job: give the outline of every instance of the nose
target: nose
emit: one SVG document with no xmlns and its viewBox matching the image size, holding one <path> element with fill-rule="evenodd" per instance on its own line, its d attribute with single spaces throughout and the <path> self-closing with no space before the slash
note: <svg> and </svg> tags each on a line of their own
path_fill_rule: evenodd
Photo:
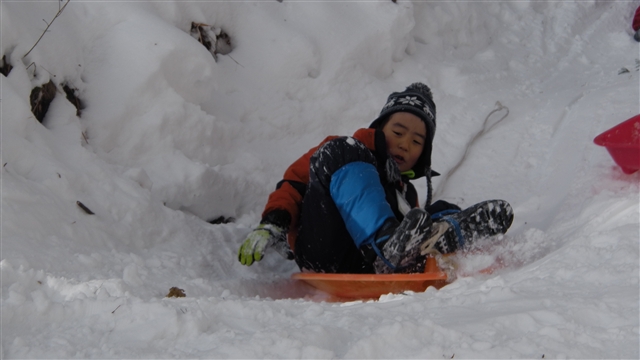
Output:
<svg viewBox="0 0 640 360">
<path fill-rule="evenodd" d="M 398 146 L 399 148 L 405 151 L 408 151 L 409 146 L 408 145 L 408 140 L 405 138 L 404 138 L 399 141 Z"/>
</svg>

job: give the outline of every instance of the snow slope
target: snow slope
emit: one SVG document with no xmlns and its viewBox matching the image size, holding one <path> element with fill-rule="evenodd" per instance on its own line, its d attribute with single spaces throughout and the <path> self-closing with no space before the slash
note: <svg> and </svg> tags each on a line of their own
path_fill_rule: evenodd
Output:
<svg viewBox="0 0 640 360">
<path fill-rule="evenodd" d="M 620 1 L 317 2 L 271 1 L 245 2 L 70 2 L 36 46 L 24 59 L 64 2 L 1 1 L 1 50 L 14 69 L 1 79 L 2 161 L 1 257 L 2 289 L 2 358 L 639 358 L 639 310 L 640 174 L 625 175 L 592 140 L 599 133 L 640 112 L 638 45 L 632 38 L 630 22 L 638 2 Z M 297 268 L 274 253 L 249 268 L 237 263 L 237 248 L 258 220 L 267 197 L 290 162 L 329 134 L 349 134 L 373 120 L 389 94 L 416 81 L 426 82 L 433 90 L 439 116 L 432 166 L 443 175 L 435 180 L 436 196 L 466 206 L 485 199 L 502 198 L 512 203 L 517 218 L 506 237 L 478 243 L 479 252 L 459 254 L 458 279 L 440 290 L 385 296 L 375 302 L 330 303 L 321 293 L 288 279 Z M 41 125 L 30 112 L 30 89 L 49 81 L 75 86 L 84 105 L 80 118 L 60 89 Z M 215 25 L 231 35 L 234 51 L 215 60 L 188 32 L 192 21 Z M 469 275 L 499 258 L 505 267 L 492 275 Z M 185 298 L 164 298 L 174 285 L 185 290 Z M 236 222 L 215 225 L 205 222 L 221 216 L 236 218 Z M 95 214 L 90 216 L 77 206 L 78 200 Z M 424 200 L 425 184 L 415 183 Z"/>
</svg>

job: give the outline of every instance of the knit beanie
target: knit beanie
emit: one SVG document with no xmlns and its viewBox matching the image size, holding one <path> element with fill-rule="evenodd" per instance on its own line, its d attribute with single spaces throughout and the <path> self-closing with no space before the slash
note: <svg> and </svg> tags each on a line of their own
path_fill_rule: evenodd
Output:
<svg viewBox="0 0 640 360">
<path fill-rule="evenodd" d="M 368 128 L 382 129 L 383 125 L 392 114 L 398 112 L 408 112 L 417 116 L 425 123 L 427 131 L 427 138 L 421 155 L 412 170 L 415 172 L 415 178 L 431 175 L 431 159 L 432 145 L 436 128 L 436 107 L 432 97 L 432 93 L 429 87 L 422 83 L 417 82 L 410 85 L 402 92 L 395 92 L 388 96 L 387 102 L 376 119 L 371 124 Z"/>
</svg>

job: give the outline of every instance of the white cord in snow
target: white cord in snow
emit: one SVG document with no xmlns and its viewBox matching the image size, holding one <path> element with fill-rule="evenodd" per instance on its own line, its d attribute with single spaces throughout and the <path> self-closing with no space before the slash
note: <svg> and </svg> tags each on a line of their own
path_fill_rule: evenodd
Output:
<svg viewBox="0 0 640 360">
<path fill-rule="evenodd" d="M 497 124 L 507 117 L 509 113 L 509 108 L 501 104 L 500 101 L 497 101 L 494 108 L 487 116 L 484 121 L 483 126 L 467 144 L 463 155 L 455 166 L 452 167 L 443 178 L 440 184 L 442 185 L 438 190 L 436 196 L 443 192 L 446 186 L 446 183 L 449 177 L 454 174 L 464 161 L 467 155 L 470 148 L 476 141 L 480 137 L 485 134 L 489 131 Z M 499 119 L 493 123 L 488 127 L 488 122 L 491 116 L 495 113 L 502 110 L 506 110 L 506 113 Z"/>
</svg>

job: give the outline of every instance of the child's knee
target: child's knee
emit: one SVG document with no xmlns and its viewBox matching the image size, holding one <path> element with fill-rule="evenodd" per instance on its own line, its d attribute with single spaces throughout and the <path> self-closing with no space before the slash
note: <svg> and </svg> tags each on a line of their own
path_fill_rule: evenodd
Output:
<svg viewBox="0 0 640 360">
<path fill-rule="evenodd" d="M 339 137 L 328 142 L 321 146 L 312 156 L 310 160 L 310 171 L 313 176 L 323 183 L 328 185 L 332 176 L 337 170 L 346 165 L 353 162 L 364 162 L 376 165 L 376 161 L 374 156 L 368 148 L 360 141 L 352 137 Z"/>
</svg>

